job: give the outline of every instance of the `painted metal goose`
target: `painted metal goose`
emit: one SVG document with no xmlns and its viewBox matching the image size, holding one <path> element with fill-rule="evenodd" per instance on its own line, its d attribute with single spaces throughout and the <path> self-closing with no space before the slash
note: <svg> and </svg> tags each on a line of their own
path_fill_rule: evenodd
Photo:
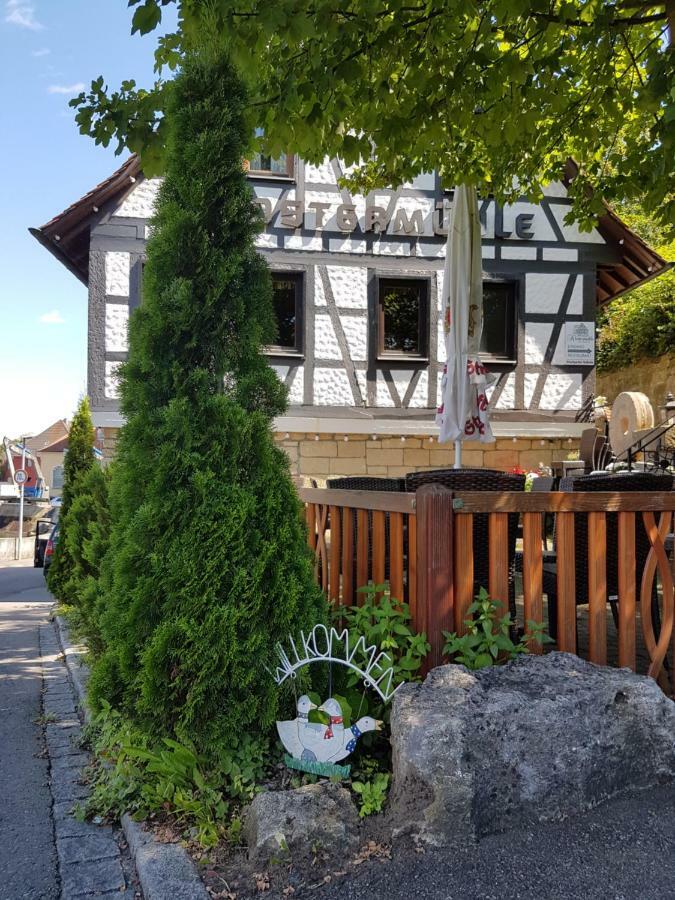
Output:
<svg viewBox="0 0 675 900">
<path fill-rule="evenodd" d="M 276 723 L 279 736 L 285 748 L 290 755 L 298 759 L 302 757 L 304 748 L 300 738 L 300 734 L 308 724 L 308 717 L 311 710 L 316 708 L 316 706 L 307 695 L 302 695 L 297 702 L 297 718 L 293 720 L 279 721 Z M 323 729 L 325 726 L 318 726 Z"/>
</svg>

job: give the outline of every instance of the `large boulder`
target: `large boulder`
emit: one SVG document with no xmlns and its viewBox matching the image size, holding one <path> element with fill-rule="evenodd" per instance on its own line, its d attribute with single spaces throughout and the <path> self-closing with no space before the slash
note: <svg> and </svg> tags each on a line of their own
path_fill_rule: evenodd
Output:
<svg viewBox="0 0 675 900">
<path fill-rule="evenodd" d="M 266 860 L 285 853 L 307 855 L 311 852 L 311 848 L 319 846 L 328 851 L 335 850 L 341 852 L 358 841 L 358 818 L 355 806 L 348 791 L 339 784 L 324 782 L 286 791 L 271 791 L 258 794 L 247 809 L 244 821 L 244 834 L 249 850 L 249 858 L 256 860 Z"/>
<path fill-rule="evenodd" d="M 558 819 L 589 808 L 623 790 L 675 780 L 675 704 L 665 696 L 653 680 L 624 670 L 595 666 L 569 654 L 555 652 L 542 657 L 526 656 L 507 665 L 470 672 L 464 666 L 449 665 L 433 669 L 423 683 L 406 685 L 394 697 L 391 721 L 394 776 L 389 808 L 390 824 L 396 834 L 411 833 L 432 844 L 464 846 L 469 839 L 535 822 Z"/>
</svg>

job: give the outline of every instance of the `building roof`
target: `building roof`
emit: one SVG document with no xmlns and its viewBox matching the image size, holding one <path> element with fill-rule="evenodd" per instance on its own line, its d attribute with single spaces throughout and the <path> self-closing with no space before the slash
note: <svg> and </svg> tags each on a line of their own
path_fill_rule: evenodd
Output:
<svg viewBox="0 0 675 900">
<path fill-rule="evenodd" d="M 67 450 L 69 445 L 69 439 L 67 435 L 59 439 L 50 444 L 43 446 L 37 451 L 38 453 L 55 452 L 63 452 Z"/>
<path fill-rule="evenodd" d="M 599 263 L 597 267 L 596 292 L 597 305 L 601 306 L 654 278 L 671 268 L 674 263 L 665 260 L 631 229 L 626 225 L 608 203 L 603 201 L 606 212 L 599 217 L 597 229 L 606 242 L 617 250 L 620 261 L 612 263 Z M 578 165 L 570 158 L 565 169 L 565 184 L 568 185 L 578 173 Z"/>
<path fill-rule="evenodd" d="M 48 449 L 52 449 L 52 445 L 64 440 L 66 441 L 66 447 L 69 431 L 69 424 L 67 420 L 62 418 L 58 420 L 38 434 L 34 435 L 27 439 L 26 444 L 32 451 L 37 452 Z"/>
<path fill-rule="evenodd" d="M 30 233 L 52 253 L 80 280 L 86 285 L 88 281 L 88 268 L 90 225 L 98 216 L 104 205 L 112 201 L 117 203 L 131 190 L 136 179 L 140 174 L 140 163 L 137 155 L 131 155 L 120 168 L 74 203 L 39 228 L 29 228 Z"/>
<path fill-rule="evenodd" d="M 90 225 L 98 216 L 102 207 L 109 203 L 116 205 L 131 191 L 137 178 L 142 176 L 138 156 L 132 155 L 119 169 L 73 204 L 39 228 L 29 228 L 30 233 L 34 236 L 86 285 L 88 281 L 88 264 Z M 599 307 L 661 274 L 672 266 L 673 262 L 667 262 L 626 225 L 609 205 L 605 203 L 606 212 L 600 217 L 597 229 L 606 242 L 616 253 L 617 261 L 597 263 L 596 300 Z M 565 172 L 565 183 L 569 184 L 579 170 L 574 160 L 569 160 Z"/>
</svg>

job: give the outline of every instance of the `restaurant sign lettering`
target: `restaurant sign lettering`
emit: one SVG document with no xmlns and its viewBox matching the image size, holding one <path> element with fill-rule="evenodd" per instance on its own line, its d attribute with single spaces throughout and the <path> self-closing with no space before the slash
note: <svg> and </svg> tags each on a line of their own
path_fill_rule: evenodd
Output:
<svg viewBox="0 0 675 900">
<path fill-rule="evenodd" d="M 411 237 L 430 235 L 447 236 L 447 230 L 450 206 L 447 201 L 437 201 L 430 221 L 425 221 L 424 210 L 398 208 L 392 213 L 382 205 L 366 204 L 362 223 L 354 203 L 341 203 L 336 207 L 334 203 L 315 201 L 306 203 L 302 200 L 284 198 L 275 203 L 270 197 L 254 197 L 254 202 L 261 208 L 265 223 L 269 225 L 276 216 L 276 227 L 314 231 L 328 230 L 349 233 L 356 231 Z M 534 238 L 533 223 L 534 213 L 522 213 L 514 215 L 507 226 L 503 208 L 495 203 L 494 222 L 494 238 L 528 240 Z M 481 213 L 481 223 L 484 233 L 487 228 L 487 215 L 484 209 Z"/>
</svg>

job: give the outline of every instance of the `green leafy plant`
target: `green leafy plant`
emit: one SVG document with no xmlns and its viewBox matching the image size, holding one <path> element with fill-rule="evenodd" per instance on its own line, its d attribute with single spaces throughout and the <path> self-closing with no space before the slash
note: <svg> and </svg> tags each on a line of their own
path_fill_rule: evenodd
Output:
<svg viewBox="0 0 675 900">
<path fill-rule="evenodd" d="M 190 837 L 206 847 L 214 846 L 220 838 L 236 839 L 242 827 L 236 813 L 237 807 L 254 796 L 257 782 L 263 777 L 267 749 L 258 741 L 244 736 L 215 763 L 208 760 L 191 745 L 166 738 L 155 744 L 106 703 L 86 731 L 86 736 L 96 751 L 98 760 L 92 772 L 93 789 L 82 809 L 83 816 L 118 817 L 123 812 L 130 812 L 140 819 L 159 812 L 170 814 L 178 824 L 185 826 Z"/>
<path fill-rule="evenodd" d="M 602 201 L 642 195 L 645 206 L 673 225 L 673 121 L 672 6 L 662 3 L 629 4 L 606 0 L 549 3 L 533 0 L 479 4 L 456 0 L 403 3 L 398 0 L 352 0 L 347 5 L 329 0 L 291 0 L 202 3 L 173 0 L 129 0 L 134 8 L 132 31 L 153 32 L 171 4 L 179 10 L 176 30 L 157 38 L 155 69 L 168 75 L 204 36 L 225 37 L 229 51 L 254 91 L 251 106 L 264 133 L 262 150 L 275 156 L 290 147 L 309 163 L 336 156 L 357 168 L 349 177 L 368 189 L 411 181 L 417 175 L 437 169 L 447 186 L 469 180 L 501 202 L 514 201 L 521 193 L 538 202 L 543 184 L 561 179 L 569 156 L 579 163 L 579 175 L 572 183 L 574 211 L 588 227 L 590 216 L 604 213 Z M 110 90 L 101 77 L 73 101 L 80 130 L 102 144 L 141 151 L 146 174 L 159 170 L 167 133 L 165 113 L 170 92 L 161 78 L 148 88 L 128 79 Z"/>
<path fill-rule="evenodd" d="M 430 648 L 425 633 L 416 633 L 411 626 L 411 616 L 408 604 L 399 602 L 391 597 L 389 584 L 370 584 L 357 590 L 364 598 L 363 605 L 335 607 L 333 617 L 336 624 L 349 630 L 351 647 L 355 647 L 360 637 L 363 637 L 367 646 L 374 645 L 389 655 L 393 686 L 406 682 L 418 680 L 424 659 Z M 389 719 L 389 705 L 382 703 L 376 695 L 369 694 L 360 683 L 359 676 L 352 671 L 336 672 L 337 690 L 332 694 L 341 704 L 346 727 L 362 715 L 369 715 L 386 723 Z M 369 661 L 361 651 L 354 656 L 354 662 L 364 668 Z M 371 733 L 364 736 L 362 744 L 369 748 L 378 737 Z M 388 667 L 383 662 L 383 670 Z"/>
<path fill-rule="evenodd" d="M 465 619 L 466 634 L 460 636 L 456 633 L 443 632 L 446 642 L 443 653 L 454 658 L 455 662 L 465 665 L 468 669 L 476 670 L 497 664 L 500 661 L 508 661 L 528 652 L 528 642 L 533 640 L 539 643 L 551 642 L 550 638 L 544 634 L 542 624 L 528 621 L 526 634 L 516 643 L 511 639 L 511 630 L 514 624 L 509 613 L 499 617 L 500 606 L 490 598 L 488 593 L 484 588 L 480 588 L 478 596 L 468 608 L 469 618 Z"/>
<path fill-rule="evenodd" d="M 373 778 L 367 781 L 352 781 L 351 786 L 353 791 L 358 795 L 359 801 L 359 814 L 362 818 L 372 814 L 381 812 L 387 797 L 390 778 L 390 774 L 381 772 L 374 775 Z"/>
</svg>

